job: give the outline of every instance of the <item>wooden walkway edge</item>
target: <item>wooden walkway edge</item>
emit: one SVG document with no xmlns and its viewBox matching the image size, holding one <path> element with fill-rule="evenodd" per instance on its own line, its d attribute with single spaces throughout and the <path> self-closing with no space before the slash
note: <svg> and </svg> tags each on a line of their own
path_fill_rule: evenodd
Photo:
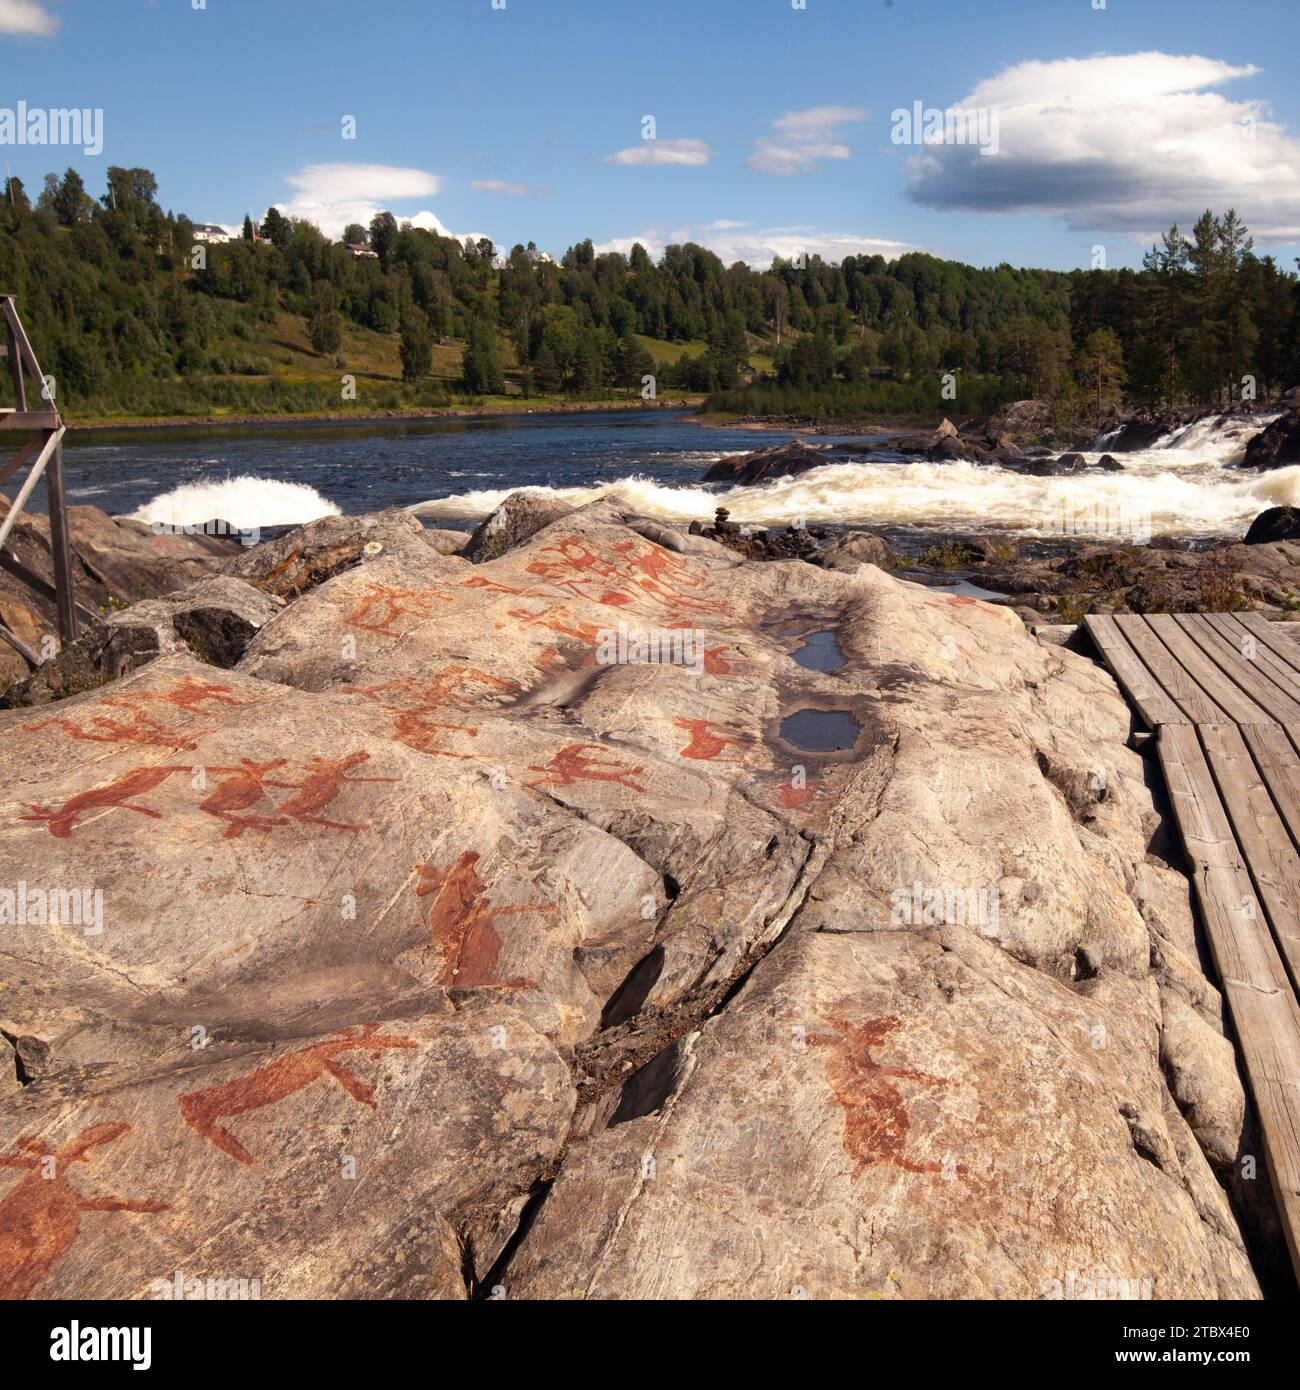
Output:
<svg viewBox="0 0 1300 1390">
<path fill-rule="evenodd" d="M 1187 856 L 1200 913 L 1233 1023 L 1260 1124 L 1268 1170 L 1296 1273 L 1300 1278 L 1300 644 L 1257 614 L 1088 616 L 1083 621 L 1096 646 L 1139 715 L 1157 737 L 1157 751 Z"/>
</svg>

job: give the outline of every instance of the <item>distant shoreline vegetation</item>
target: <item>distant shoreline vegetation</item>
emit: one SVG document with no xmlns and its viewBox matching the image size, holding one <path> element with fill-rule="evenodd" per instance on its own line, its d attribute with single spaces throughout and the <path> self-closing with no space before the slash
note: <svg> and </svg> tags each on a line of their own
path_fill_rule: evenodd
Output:
<svg viewBox="0 0 1300 1390">
<path fill-rule="evenodd" d="M 757 271 L 693 244 L 668 247 L 657 262 L 642 248 L 598 255 L 589 239 L 569 248 L 557 262 L 531 244 L 503 253 L 486 240 L 463 242 L 399 222 L 387 211 L 335 241 L 273 209 L 235 235 L 161 209 L 152 172 L 113 166 L 102 195 L 92 198 L 76 171 L 49 175 L 34 200 L 18 179 L 5 180 L 0 205 L 0 289 L 13 294 L 69 422 L 123 423 L 162 419 L 351 418 L 410 412 L 500 411 L 705 396 L 711 413 L 821 420 L 880 415 L 977 416 L 1024 396 L 1047 399 L 1060 429 L 1103 416 L 1121 404 L 1149 408 L 1263 399 L 1300 382 L 1300 281 L 1268 256 L 1258 256 L 1235 213 L 1204 213 L 1186 237 L 1172 227 L 1137 270 L 977 268 L 923 254 L 847 257 L 837 265 L 803 255 Z"/>
</svg>

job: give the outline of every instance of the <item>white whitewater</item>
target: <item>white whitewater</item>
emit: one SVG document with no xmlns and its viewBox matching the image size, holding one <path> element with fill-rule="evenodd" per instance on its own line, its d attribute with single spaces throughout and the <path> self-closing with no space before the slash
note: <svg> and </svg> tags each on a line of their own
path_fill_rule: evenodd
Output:
<svg viewBox="0 0 1300 1390">
<path fill-rule="evenodd" d="M 132 519 L 151 524 L 170 526 L 196 525 L 215 519 L 226 521 L 237 530 L 249 530 L 265 526 L 298 524 L 341 513 L 338 507 L 308 485 L 242 475 L 218 480 L 204 480 L 179 486 L 146 502 L 130 515 Z"/>
<path fill-rule="evenodd" d="M 629 509 L 669 522 L 710 521 L 717 506 L 727 506 L 734 521 L 779 526 L 795 521 L 860 524 L 875 527 L 1002 531 L 1045 536 L 1060 535 L 1062 516 L 1095 513 L 1138 519 L 1146 533 L 1191 536 L 1240 535 L 1259 512 L 1272 505 L 1300 503 L 1300 465 L 1256 473 L 1235 469 L 1248 439 L 1276 418 L 1275 414 L 1249 417 L 1208 417 L 1166 435 L 1146 450 L 1116 455 L 1125 470 L 1054 478 L 1031 476 L 998 466 L 917 461 L 841 462 L 762 485 L 715 490 L 698 487 L 671 487 L 632 475 L 595 487 L 476 490 L 419 503 L 410 509 L 419 516 L 464 522 L 481 520 L 512 491 L 520 490 L 578 505 L 600 498 L 614 498 Z M 1082 456 L 1094 464 L 1107 449 L 1103 436 Z"/>
</svg>

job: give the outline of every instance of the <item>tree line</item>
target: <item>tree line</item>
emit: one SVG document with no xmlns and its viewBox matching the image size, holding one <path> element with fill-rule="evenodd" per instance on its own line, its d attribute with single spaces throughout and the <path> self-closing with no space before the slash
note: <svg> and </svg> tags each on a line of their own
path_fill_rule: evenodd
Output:
<svg viewBox="0 0 1300 1390">
<path fill-rule="evenodd" d="M 348 326 L 396 338 L 402 378 L 379 404 L 390 406 L 506 393 L 596 398 L 668 390 L 708 393 L 713 408 L 756 414 L 979 413 L 1021 396 L 1049 398 L 1063 418 L 1104 411 L 1122 398 L 1147 407 L 1221 403 L 1278 391 L 1300 382 L 1300 281 L 1268 256 L 1259 256 L 1235 212 L 1205 214 L 1186 236 L 1171 227 L 1139 269 L 1058 271 L 965 265 L 923 254 L 777 260 L 765 271 L 724 262 L 699 244 L 670 245 L 656 261 L 643 246 L 601 254 L 585 239 L 554 262 L 529 243 L 502 253 L 487 240 L 462 241 L 403 223 L 386 211 L 334 242 L 310 223 L 272 209 L 228 243 L 197 246 L 191 220 L 162 208 L 151 171 L 110 167 L 103 193 L 93 198 L 75 171 L 48 175 L 34 202 L 17 178 L 7 179 L 0 202 L 0 286 L 14 294 L 64 406 L 109 412 L 184 413 L 219 407 L 262 410 L 337 409 L 337 391 L 324 381 L 277 370 L 267 348 L 279 315 L 298 315 L 320 364 L 346 371 Z M 459 378 L 438 371 L 449 344 L 458 349 Z M 690 344 L 671 354 L 655 344 Z"/>
</svg>

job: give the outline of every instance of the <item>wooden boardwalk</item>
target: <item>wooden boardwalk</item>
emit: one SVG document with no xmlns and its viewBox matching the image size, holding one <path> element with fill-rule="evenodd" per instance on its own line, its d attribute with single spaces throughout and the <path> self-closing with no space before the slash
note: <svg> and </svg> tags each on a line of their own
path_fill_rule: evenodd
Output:
<svg viewBox="0 0 1300 1390">
<path fill-rule="evenodd" d="M 1300 1269 L 1300 641 L 1257 614 L 1089 616 L 1084 620 L 1089 634 L 1140 716 L 1153 733 L 1192 875 L 1203 922 L 1227 1001 L 1260 1122 L 1267 1164 L 1298 1278 Z"/>
</svg>

